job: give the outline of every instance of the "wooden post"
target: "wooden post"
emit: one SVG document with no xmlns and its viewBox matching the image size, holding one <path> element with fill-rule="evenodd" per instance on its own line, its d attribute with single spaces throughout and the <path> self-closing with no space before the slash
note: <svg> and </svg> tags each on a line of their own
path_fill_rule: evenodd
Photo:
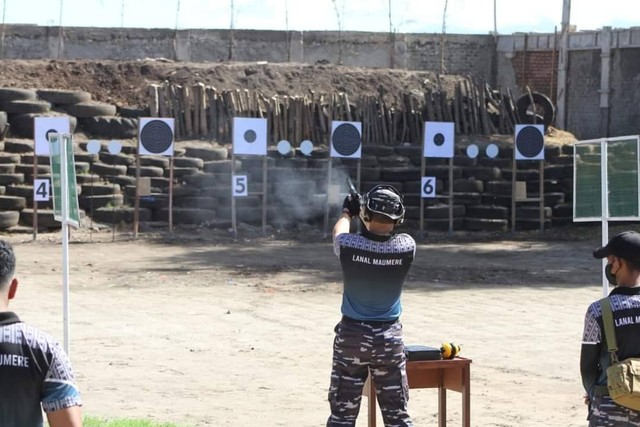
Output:
<svg viewBox="0 0 640 427">
<path fill-rule="evenodd" d="M 148 90 L 149 94 L 149 98 L 150 116 L 153 117 L 158 117 L 159 111 L 159 90 L 160 86 L 156 84 L 150 84 Z"/>
<path fill-rule="evenodd" d="M 174 166 L 174 159 L 173 154 L 170 158 L 169 184 L 168 210 L 169 233 L 173 233 L 173 188 Z"/>
<path fill-rule="evenodd" d="M 192 101 L 190 91 L 188 87 L 184 86 L 181 91 L 181 97 L 183 105 L 183 112 L 185 123 L 185 134 L 190 137 L 193 136 L 193 131 L 192 108 Z"/>
</svg>

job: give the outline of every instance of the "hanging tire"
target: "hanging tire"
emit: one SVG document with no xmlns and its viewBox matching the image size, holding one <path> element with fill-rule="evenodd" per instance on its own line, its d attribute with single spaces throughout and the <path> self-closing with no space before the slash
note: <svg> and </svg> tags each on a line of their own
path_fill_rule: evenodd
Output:
<svg viewBox="0 0 640 427">
<path fill-rule="evenodd" d="M 532 107 L 530 98 L 528 93 L 521 95 L 516 102 L 516 108 L 519 119 L 519 123 L 533 124 L 534 115 L 535 116 L 537 124 L 543 124 L 546 130 L 553 122 L 555 118 L 555 108 L 551 100 L 546 96 L 537 92 L 533 92 L 531 97 L 533 100 L 533 108 L 535 112 L 531 111 Z"/>
<path fill-rule="evenodd" d="M 77 104 L 75 103 L 87 102 L 91 100 L 91 95 L 89 92 L 69 90 L 47 89 L 41 89 L 36 91 L 37 96 L 42 100 L 46 101 L 52 104 L 60 105 Z"/>
</svg>

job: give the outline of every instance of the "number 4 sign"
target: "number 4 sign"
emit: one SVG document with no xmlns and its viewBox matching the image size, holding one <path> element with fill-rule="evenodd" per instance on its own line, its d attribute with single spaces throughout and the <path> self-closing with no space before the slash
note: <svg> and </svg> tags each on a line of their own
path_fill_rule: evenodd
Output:
<svg viewBox="0 0 640 427">
<path fill-rule="evenodd" d="M 248 183 L 247 175 L 232 175 L 232 197 L 248 197 L 248 188 L 247 181 Z"/>
<path fill-rule="evenodd" d="M 421 198 L 436 198 L 436 178 L 432 176 L 427 177 L 422 177 L 421 194 Z"/>
<path fill-rule="evenodd" d="M 35 179 L 33 188 L 34 192 L 34 201 L 50 201 L 50 183 L 49 179 Z"/>
</svg>

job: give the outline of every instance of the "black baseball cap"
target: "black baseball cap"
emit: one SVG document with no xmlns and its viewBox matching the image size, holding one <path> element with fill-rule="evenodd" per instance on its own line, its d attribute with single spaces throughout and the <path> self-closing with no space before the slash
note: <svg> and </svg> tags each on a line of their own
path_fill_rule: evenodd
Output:
<svg viewBox="0 0 640 427">
<path fill-rule="evenodd" d="M 610 239 L 606 246 L 600 247 L 593 251 L 593 256 L 596 258 L 601 259 L 611 255 L 626 259 L 640 265 L 640 234 L 634 231 L 625 231 L 616 235 Z"/>
</svg>

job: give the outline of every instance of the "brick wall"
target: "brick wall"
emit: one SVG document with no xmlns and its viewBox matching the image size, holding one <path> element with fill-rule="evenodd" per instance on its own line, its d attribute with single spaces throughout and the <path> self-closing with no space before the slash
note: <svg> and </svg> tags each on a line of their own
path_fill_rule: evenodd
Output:
<svg viewBox="0 0 640 427">
<path fill-rule="evenodd" d="M 515 73 L 516 83 L 521 92 L 525 92 L 527 85 L 533 91 L 539 92 L 545 94 L 555 103 L 556 99 L 557 82 L 558 52 L 551 51 L 530 51 L 526 52 L 522 51 L 515 52 L 514 57 L 511 62 Z"/>
</svg>

